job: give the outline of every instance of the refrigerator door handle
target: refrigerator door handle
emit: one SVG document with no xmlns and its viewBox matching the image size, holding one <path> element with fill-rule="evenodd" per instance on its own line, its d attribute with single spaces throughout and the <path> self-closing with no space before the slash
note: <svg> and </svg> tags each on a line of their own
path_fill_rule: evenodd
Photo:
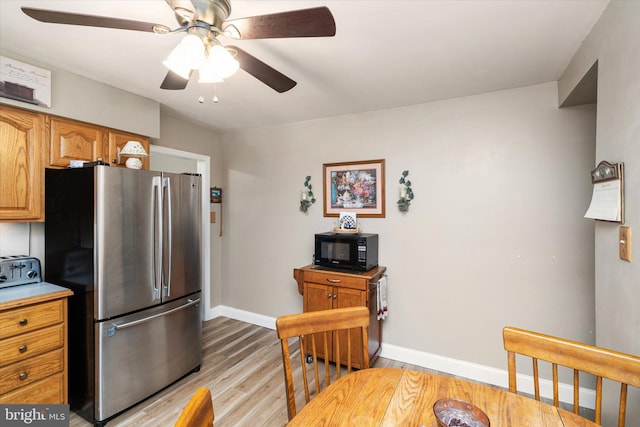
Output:
<svg viewBox="0 0 640 427">
<path fill-rule="evenodd" d="M 195 299 L 188 299 L 186 304 L 180 306 L 167 311 L 163 312 L 141 319 L 125 323 L 119 324 L 112 324 L 111 328 L 107 329 L 107 336 L 113 336 L 117 330 L 121 330 L 147 322 L 157 318 L 163 316 L 179 311 L 183 310 L 200 302 L 200 298 Z"/>
<path fill-rule="evenodd" d="M 165 238 L 167 246 L 166 245 L 167 257 L 167 264 L 165 267 L 167 270 L 167 274 L 165 278 L 166 297 L 170 297 L 171 288 L 172 258 L 172 214 L 171 191 L 171 183 L 169 177 L 163 177 L 163 184 L 164 194 L 166 194 L 166 204 L 167 208 L 166 213 L 166 234 Z"/>
<path fill-rule="evenodd" d="M 154 255 L 153 259 L 154 263 L 154 298 L 160 298 L 160 290 L 162 278 L 162 263 L 163 255 L 162 251 L 163 231 L 162 227 L 163 221 L 162 196 L 162 184 L 160 176 L 154 176 L 152 180 L 152 189 L 154 197 L 154 205 L 153 209 L 154 215 L 153 222 L 154 232 L 153 230 L 154 240 Z"/>
</svg>

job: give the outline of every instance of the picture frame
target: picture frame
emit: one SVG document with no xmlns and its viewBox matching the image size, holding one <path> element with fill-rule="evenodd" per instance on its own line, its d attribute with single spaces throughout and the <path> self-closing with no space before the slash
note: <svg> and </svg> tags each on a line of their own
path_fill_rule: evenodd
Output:
<svg viewBox="0 0 640 427">
<path fill-rule="evenodd" d="M 0 98 L 5 98 L 42 107 L 51 108 L 51 71 L 0 55 Z"/>
<path fill-rule="evenodd" d="M 221 189 L 217 187 L 211 187 L 210 190 L 210 203 L 221 203 L 222 201 L 222 189 Z"/>
<path fill-rule="evenodd" d="M 323 208 L 325 217 L 338 217 L 341 211 L 348 211 L 355 212 L 358 217 L 371 218 L 385 218 L 385 159 L 357 161 L 323 164 Z"/>
</svg>

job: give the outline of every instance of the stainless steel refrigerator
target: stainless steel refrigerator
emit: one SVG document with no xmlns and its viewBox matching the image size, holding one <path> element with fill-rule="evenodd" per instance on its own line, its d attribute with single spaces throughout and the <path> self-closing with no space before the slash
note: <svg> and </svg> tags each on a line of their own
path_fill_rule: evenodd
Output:
<svg viewBox="0 0 640 427">
<path fill-rule="evenodd" d="M 59 170 L 46 169 L 45 177 L 45 280 L 72 289 L 75 293 L 69 300 L 69 401 L 72 409 L 97 426 L 103 425 L 111 418 L 199 368 L 201 363 L 201 319 L 200 315 L 201 273 L 201 177 L 193 174 L 175 174 L 100 166 Z"/>
</svg>

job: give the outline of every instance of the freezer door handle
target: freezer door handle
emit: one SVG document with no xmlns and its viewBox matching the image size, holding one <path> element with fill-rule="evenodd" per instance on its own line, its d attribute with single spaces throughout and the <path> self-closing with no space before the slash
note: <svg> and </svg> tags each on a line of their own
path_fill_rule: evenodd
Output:
<svg viewBox="0 0 640 427">
<path fill-rule="evenodd" d="M 164 194 L 166 194 L 166 199 L 165 204 L 167 207 L 165 220 L 167 225 L 165 238 L 167 246 L 165 248 L 167 256 L 167 266 L 166 264 L 167 274 L 165 278 L 166 297 L 170 297 L 171 285 L 171 277 L 172 255 L 173 250 L 172 245 L 172 214 L 171 191 L 171 182 L 169 177 L 164 177 L 162 185 L 163 185 Z"/>
<path fill-rule="evenodd" d="M 172 309 L 165 312 L 160 313 L 141 319 L 125 323 L 119 324 L 114 323 L 107 331 L 107 336 L 113 336 L 117 330 L 120 330 L 135 326 L 172 313 L 183 310 L 200 302 L 200 298 L 195 299 L 188 299 L 186 304 L 180 306 Z"/>
</svg>

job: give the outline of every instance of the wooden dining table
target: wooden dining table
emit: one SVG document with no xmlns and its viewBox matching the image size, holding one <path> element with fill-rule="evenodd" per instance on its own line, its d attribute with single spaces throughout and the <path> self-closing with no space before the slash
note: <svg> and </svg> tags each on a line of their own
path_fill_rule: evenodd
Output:
<svg viewBox="0 0 640 427">
<path fill-rule="evenodd" d="M 438 427 L 433 410 L 434 403 L 441 398 L 453 398 L 469 402 L 486 413 L 492 427 L 505 426 L 566 427 L 573 426 L 588 427 L 597 425 L 587 419 L 565 410 L 522 395 L 518 395 L 499 388 L 445 375 L 394 368 L 371 368 L 353 372 L 337 380 L 306 404 L 286 426 L 319 426 L 411 426 Z"/>
</svg>

